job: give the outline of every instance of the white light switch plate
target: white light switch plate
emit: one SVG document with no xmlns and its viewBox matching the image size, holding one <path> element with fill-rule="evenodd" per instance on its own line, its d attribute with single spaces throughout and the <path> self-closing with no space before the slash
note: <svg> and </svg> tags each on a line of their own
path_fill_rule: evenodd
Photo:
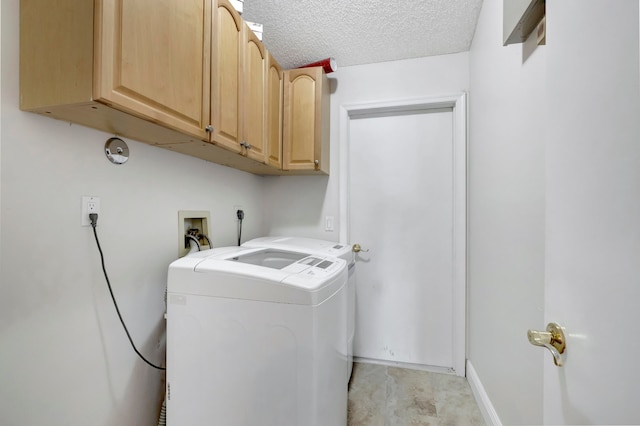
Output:
<svg viewBox="0 0 640 426">
<path fill-rule="evenodd" d="M 325 231 L 329 232 L 333 232 L 334 230 L 334 217 L 332 216 L 326 216 L 325 221 Z"/>
</svg>

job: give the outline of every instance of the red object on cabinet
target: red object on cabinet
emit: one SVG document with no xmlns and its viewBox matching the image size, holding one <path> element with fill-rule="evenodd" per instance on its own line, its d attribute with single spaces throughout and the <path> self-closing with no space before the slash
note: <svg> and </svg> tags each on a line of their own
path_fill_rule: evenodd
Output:
<svg viewBox="0 0 640 426">
<path fill-rule="evenodd" d="M 316 62 L 315 62 L 305 65 L 298 67 L 299 68 L 303 68 L 320 66 L 324 68 L 324 72 L 328 74 L 337 70 L 337 63 L 335 59 L 331 57 L 329 57 Z"/>
</svg>

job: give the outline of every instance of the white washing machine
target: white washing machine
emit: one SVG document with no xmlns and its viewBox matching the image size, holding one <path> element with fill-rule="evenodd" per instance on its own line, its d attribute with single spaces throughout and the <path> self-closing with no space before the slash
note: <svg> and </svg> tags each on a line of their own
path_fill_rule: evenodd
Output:
<svg viewBox="0 0 640 426">
<path fill-rule="evenodd" d="M 237 247 L 226 247 L 195 253 L 171 263 L 168 273 L 167 335 L 167 383 L 166 387 L 167 425 L 279 426 L 283 425 L 318 426 L 345 426 L 347 421 L 347 387 L 343 381 L 347 369 L 346 324 L 344 309 L 346 302 L 347 265 L 344 260 L 327 256 L 313 256 L 276 249 Z"/>
<path fill-rule="evenodd" d="M 274 237 L 264 237 L 258 238 L 245 242 L 242 246 L 256 248 L 263 247 L 302 253 L 309 255 L 331 256 L 346 260 L 348 267 L 347 302 L 347 336 L 348 360 L 347 383 L 351 377 L 353 362 L 353 346 L 355 331 L 356 279 L 355 257 L 351 246 L 334 242 L 323 240 L 299 237 L 288 237 L 276 236 Z"/>
</svg>

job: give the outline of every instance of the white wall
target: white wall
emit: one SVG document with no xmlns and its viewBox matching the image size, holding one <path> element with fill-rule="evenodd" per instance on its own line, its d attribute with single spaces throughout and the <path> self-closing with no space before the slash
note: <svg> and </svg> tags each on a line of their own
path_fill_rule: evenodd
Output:
<svg viewBox="0 0 640 426">
<path fill-rule="evenodd" d="M 2 102 L 0 102 L 0 186 L 1 188 L 2 165 Z M 1 29 L 2 27 L 1 25 L 2 21 L 1 16 L 1 12 L 2 6 L 0 1 L 0 72 L 2 68 L 1 42 L 2 38 L 1 33 L 2 33 Z M 0 224 L 2 223 L 2 198 L 0 194 Z M 1 250 L 0 253 L 0 277 L 2 277 L 2 273 Z M 0 242 L 2 237 L 2 227 L 0 226 Z M 0 83 L 0 100 L 2 99 L 1 94 L 2 93 L 1 86 L 2 86 Z"/>
<path fill-rule="evenodd" d="M 340 105 L 345 104 L 408 98 L 434 96 L 464 92 L 468 90 L 468 53 L 457 54 L 340 68 L 338 71 L 329 75 L 332 86 L 331 105 L 331 164 L 330 177 L 323 178 L 313 177 L 265 177 L 265 205 L 267 233 L 271 235 L 279 235 L 284 234 L 306 236 L 338 241 L 342 224 L 339 219 L 340 215 L 340 199 L 339 195 L 340 169 L 339 159 L 340 145 Z M 324 216 L 334 216 L 334 232 L 325 232 Z M 394 145 L 398 141 L 389 141 L 390 149 L 395 149 Z"/>
<path fill-rule="evenodd" d="M 503 424 L 540 424 L 542 420 L 542 365 L 544 352 L 533 347 L 527 342 L 526 331 L 530 328 L 543 328 L 545 200 L 544 127 L 546 99 L 546 46 L 536 49 L 529 57 L 530 45 L 502 46 L 502 0 L 485 0 L 470 53 L 469 240 L 468 356 Z"/>
<path fill-rule="evenodd" d="M 102 198 L 98 229 L 112 285 L 123 315 L 138 346 L 152 361 L 161 362 L 164 354 L 163 298 L 168 264 L 177 256 L 177 211 L 183 209 L 210 210 L 213 245 L 234 245 L 237 234 L 232 205 L 243 204 L 246 213 L 244 235 L 247 239 L 263 234 L 262 178 L 129 140 L 130 161 L 122 166 L 112 165 L 103 154 L 104 142 L 112 135 L 18 110 L 18 0 L 2 1 L 1 47 L 2 61 L 1 156 L 0 323 L 0 424 L 8 426 L 37 425 L 155 425 L 163 389 L 163 374 L 147 366 L 135 356 L 119 323 L 107 291 L 91 229 L 80 225 L 81 196 L 91 194 Z"/>
</svg>

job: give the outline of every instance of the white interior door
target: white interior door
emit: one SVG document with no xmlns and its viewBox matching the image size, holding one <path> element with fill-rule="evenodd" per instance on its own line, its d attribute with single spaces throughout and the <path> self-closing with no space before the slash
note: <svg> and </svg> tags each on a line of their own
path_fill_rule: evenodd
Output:
<svg viewBox="0 0 640 426">
<path fill-rule="evenodd" d="M 421 109 L 401 110 L 375 109 L 356 114 L 348 119 L 348 240 L 369 251 L 357 254 L 357 299 L 354 357 L 392 363 L 412 364 L 464 374 L 464 320 L 457 317 L 460 302 L 464 307 L 464 236 L 461 252 L 457 252 L 455 228 L 460 225 L 459 214 L 461 208 L 464 228 L 464 198 L 459 206 L 459 179 L 454 179 L 460 166 L 456 161 L 456 154 L 462 155 L 464 166 L 464 150 L 456 149 L 457 135 L 454 122 L 459 121 L 452 107 L 438 109 L 426 106 Z M 455 285 L 460 283 L 462 273 L 462 291 Z"/>
<path fill-rule="evenodd" d="M 564 367 L 554 367 L 550 354 L 545 353 L 544 382 L 544 424 L 640 424 L 640 371 L 638 364 L 640 357 L 640 310 L 638 306 L 640 299 L 640 88 L 638 82 L 638 0 L 564 0 L 547 2 L 548 41 L 549 123 L 547 143 L 547 179 L 545 321 L 555 321 L 564 327 L 567 343 Z"/>
</svg>

